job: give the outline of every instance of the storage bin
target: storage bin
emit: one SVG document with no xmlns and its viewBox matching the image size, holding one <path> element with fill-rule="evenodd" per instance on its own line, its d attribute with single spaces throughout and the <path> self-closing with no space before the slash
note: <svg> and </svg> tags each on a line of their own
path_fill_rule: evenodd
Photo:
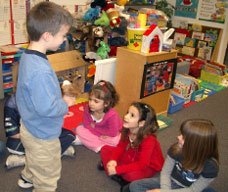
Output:
<svg viewBox="0 0 228 192">
<path fill-rule="evenodd" d="M 127 30 L 128 34 L 128 46 L 126 46 L 130 49 L 138 51 L 142 50 L 141 49 L 142 43 L 142 39 L 144 32 L 148 29 L 146 28 L 129 28 L 128 26 Z"/>
<path fill-rule="evenodd" d="M 170 114 L 174 113 L 182 109 L 185 102 L 185 99 L 173 94 L 172 95 L 175 101 L 175 103 L 171 102 L 170 101 L 169 106 L 168 113 Z"/>
<path fill-rule="evenodd" d="M 204 89 L 203 88 L 199 89 L 195 91 L 194 90 L 191 96 L 191 100 L 193 101 L 197 101 L 197 102 L 202 100 L 204 93 Z"/>
<path fill-rule="evenodd" d="M 207 82 L 205 81 L 201 81 L 200 83 L 200 87 L 206 89 L 212 90 L 213 91 L 218 92 L 224 89 L 226 87 L 212 83 Z"/>
<path fill-rule="evenodd" d="M 207 82 L 217 84 L 217 85 L 221 83 L 222 79 L 222 76 L 217 75 L 206 71 L 205 70 L 201 70 L 201 72 L 200 79 Z"/>
</svg>

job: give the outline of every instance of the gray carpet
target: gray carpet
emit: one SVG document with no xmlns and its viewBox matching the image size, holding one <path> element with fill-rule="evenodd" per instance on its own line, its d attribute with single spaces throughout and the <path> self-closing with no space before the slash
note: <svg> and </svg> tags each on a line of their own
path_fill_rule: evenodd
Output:
<svg viewBox="0 0 228 192">
<path fill-rule="evenodd" d="M 220 155 L 220 170 L 218 178 L 213 182 L 212 186 L 219 192 L 228 192 L 228 149 L 228 98 L 228 89 L 227 89 L 214 95 L 199 103 L 193 105 L 169 116 L 174 120 L 172 125 L 158 133 L 158 138 L 161 144 L 164 155 L 172 142 L 174 142 L 178 133 L 181 122 L 188 118 L 194 118 L 198 117 L 211 119 L 218 129 L 219 133 Z M 62 158 L 62 175 L 58 187 L 58 191 L 65 192 L 115 192 L 119 192 L 119 186 L 113 181 L 108 178 L 104 173 L 97 170 L 96 165 L 99 159 L 99 155 L 92 152 L 81 146 L 75 146 L 77 154 L 76 159 L 66 158 Z M 17 179 L 22 168 L 18 168 L 7 171 L 4 168 L 5 161 L 7 154 L 0 159 L 0 192 L 17 192 L 22 191 L 17 185 Z M 3 101 L 0 101 L 1 112 L 0 118 L 1 122 L 0 139 L 5 140 L 3 128 Z"/>
</svg>

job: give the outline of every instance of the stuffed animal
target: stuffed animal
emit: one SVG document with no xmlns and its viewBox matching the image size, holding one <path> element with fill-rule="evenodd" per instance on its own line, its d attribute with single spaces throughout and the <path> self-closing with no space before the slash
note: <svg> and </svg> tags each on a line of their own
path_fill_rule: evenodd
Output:
<svg viewBox="0 0 228 192">
<path fill-rule="evenodd" d="M 103 41 L 101 41 L 100 44 L 100 46 L 97 51 L 97 55 L 101 57 L 101 59 L 105 59 L 109 57 L 108 54 L 110 51 L 110 49 L 108 45 Z"/>
<path fill-rule="evenodd" d="M 107 3 L 106 0 L 95 0 L 91 3 L 90 7 L 91 5 L 91 8 L 96 8 L 94 7 L 98 6 L 102 8 L 106 7 Z"/>
<path fill-rule="evenodd" d="M 127 30 L 128 21 L 123 17 L 120 17 L 121 21 L 118 27 L 116 27 L 112 28 L 112 32 L 111 30 L 112 33 L 112 36 L 126 36 Z"/>
<path fill-rule="evenodd" d="M 119 6 L 118 4 L 114 4 L 116 5 L 114 6 L 116 10 L 118 10 L 120 17 L 123 17 L 127 20 L 129 20 L 130 16 L 130 14 L 126 12 L 125 14 L 124 11 L 125 7 L 123 6 Z"/>
<path fill-rule="evenodd" d="M 86 21 L 92 21 L 92 22 L 96 20 L 99 16 L 100 12 L 100 8 L 98 7 L 94 7 L 96 8 L 89 8 L 83 17 L 83 20 Z"/>
<path fill-rule="evenodd" d="M 78 92 L 73 85 L 69 80 L 64 80 L 61 87 L 62 89 L 63 100 L 69 105 L 67 106 L 71 106 L 75 105 L 76 99 L 77 95 L 78 97 Z"/>
<path fill-rule="evenodd" d="M 101 59 L 100 56 L 99 56 L 94 52 L 87 52 L 86 55 L 83 56 L 83 59 L 87 62 L 89 63 L 87 76 L 88 78 L 92 78 L 95 74 L 96 70 L 95 62 L 96 60 L 100 60 Z"/>
<path fill-rule="evenodd" d="M 124 37 L 112 37 L 114 38 L 109 38 L 108 40 L 108 44 L 111 46 L 119 46 L 117 47 L 122 46 L 127 46 L 128 42 Z"/>
<path fill-rule="evenodd" d="M 84 54 L 83 56 L 83 60 L 90 63 L 93 62 L 93 64 L 96 60 L 100 60 L 101 59 L 100 56 L 96 55 L 98 54 L 94 52 L 86 52 L 85 56 Z"/>
<path fill-rule="evenodd" d="M 119 12 L 118 10 L 114 8 L 111 8 L 106 11 L 106 12 L 110 21 L 109 24 L 111 28 L 116 27 L 118 27 L 120 23 L 120 21 L 121 21 L 119 16 Z"/>
<path fill-rule="evenodd" d="M 130 0 L 117 0 L 116 4 L 117 2 L 117 5 L 122 6 L 124 6 L 126 4 L 128 4 L 126 3 Z"/>
<path fill-rule="evenodd" d="M 102 11 L 102 13 L 100 17 L 99 19 L 98 17 L 97 21 L 96 19 L 94 23 L 95 25 L 106 26 L 106 27 L 109 26 L 109 22 L 110 22 L 108 17 L 105 11 Z"/>
<path fill-rule="evenodd" d="M 92 34 L 93 38 L 93 46 L 94 50 L 97 50 L 98 46 L 99 48 L 100 42 L 104 40 L 104 32 L 102 27 L 100 26 L 96 26 L 98 27 L 94 27 L 93 30 L 93 36 Z"/>
</svg>

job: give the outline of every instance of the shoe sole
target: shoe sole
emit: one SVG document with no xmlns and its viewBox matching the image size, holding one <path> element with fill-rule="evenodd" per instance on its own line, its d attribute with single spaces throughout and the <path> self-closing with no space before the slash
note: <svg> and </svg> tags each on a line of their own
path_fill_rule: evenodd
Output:
<svg viewBox="0 0 228 192">
<path fill-rule="evenodd" d="M 18 186 L 21 188 L 26 189 L 34 187 L 32 186 L 34 185 L 30 182 L 29 182 L 21 176 L 21 177 L 18 181 Z"/>
<path fill-rule="evenodd" d="M 15 166 L 9 166 L 5 165 L 5 168 L 8 170 L 12 170 L 10 169 L 21 167 L 25 165 L 23 164 Z"/>
<path fill-rule="evenodd" d="M 24 155 L 26 153 L 22 152 L 13 150 L 7 147 L 7 149 L 10 153 L 18 155 Z"/>
</svg>

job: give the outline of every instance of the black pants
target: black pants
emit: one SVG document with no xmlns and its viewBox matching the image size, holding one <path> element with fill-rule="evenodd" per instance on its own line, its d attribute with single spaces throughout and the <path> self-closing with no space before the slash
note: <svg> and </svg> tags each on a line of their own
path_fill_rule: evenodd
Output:
<svg viewBox="0 0 228 192">
<path fill-rule="evenodd" d="M 70 131 L 65 129 L 62 129 L 62 131 L 60 137 L 59 137 L 61 145 L 61 154 L 63 154 L 66 150 L 72 143 L 75 139 L 75 135 Z"/>
<path fill-rule="evenodd" d="M 59 137 L 61 145 L 61 153 L 62 155 L 65 151 L 72 143 L 75 139 L 75 135 L 70 131 L 65 129 L 62 129 L 62 131 L 60 137 Z M 24 153 L 25 151 L 20 139 L 18 139 L 9 137 L 7 138 L 6 147 L 10 149 L 18 152 L 22 152 Z"/>
</svg>

